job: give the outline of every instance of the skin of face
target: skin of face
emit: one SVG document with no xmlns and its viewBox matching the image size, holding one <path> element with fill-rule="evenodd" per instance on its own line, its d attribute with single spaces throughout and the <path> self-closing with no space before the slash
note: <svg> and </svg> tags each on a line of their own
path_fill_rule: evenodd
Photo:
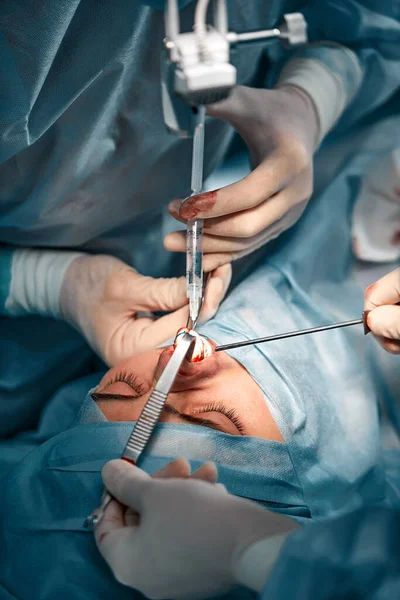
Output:
<svg viewBox="0 0 400 600">
<path fill-rule="evenodd" d="M 212 352 L 211 356 L 199 362 L 184 361 L 172 388 L 160 418 L 160 422 L 181 423 L 191 423 L 212 428 L 233 435 L 244 435 L 279 441 L 284 441 L 278 428 L 269 410 L 259 386 L 240 363 L 224 352 Z M 108 371 L 101 381 L 93 397 L 99 407 L 109 421 L 136 421 L 140 414 L 158 378 L 173 352 L 173 346 L 162 349 L 155 349 L 136 354 Z"/>
</svg>

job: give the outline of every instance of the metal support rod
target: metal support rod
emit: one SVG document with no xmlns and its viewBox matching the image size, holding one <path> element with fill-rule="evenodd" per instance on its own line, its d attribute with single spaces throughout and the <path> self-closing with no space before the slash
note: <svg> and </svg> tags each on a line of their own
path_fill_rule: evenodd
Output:
<svg viewBox="0 0 400 600">
<path fill-rule="evenodd" d="M 222 35 L 226 35 L 228 31 L 228 25 L 227 8 L 225 0 L 214 0 L 214 6 L 213 4 L 214 14 L 214 26 Z"/>
<path fill-rule="evenodd" d="M 170 57 L 173 62 L 178 62 L 179 56 L 176 46 L 176 41 L 180 33 L 180 20 L 178 7 L 177 0 L 168 0 L 165 12 L 165 30 L 168 47 L 170 53 Z"/>
<path fill-rule="evenodd" d="M 241 42 L 246 42 L 279 37 L 281 33 L 279 29 L 275 28 L 274 29 L 242 33 L 238 34 L 233 32 L 229 32 L 226 34 L 226 38 L 230 44 L 235 44 Z"/>
<path fill-rule="evenodd" d="M 338 328 L 348 327 L 361 324 L 365 326 L 365 318 L 364 318 L 354 320 L 306 329 L 284 333 L 266 337 L 249 340 L 223 345 L 217 346 L 214 351 L 220 351 L 261 343 L 305 335 Z M 366 328 L 364 333 L 367 333 Z"/>
</svg>

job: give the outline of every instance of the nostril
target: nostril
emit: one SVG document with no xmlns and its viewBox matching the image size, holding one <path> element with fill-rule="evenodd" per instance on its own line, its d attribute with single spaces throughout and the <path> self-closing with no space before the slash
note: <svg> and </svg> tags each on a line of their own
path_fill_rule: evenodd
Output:
<svg viewBox="0 0 400 600">
<path fill-rule="evenodd" d="M 183 327 L 179 329 L 175 337 L 174 343 L 173 345 L 175 349 L 180 339 L 186 333 L 190 333 L 194 334 L 194 332 L 188 328 L 187 327 Z"/>
<path fill-rule="evenodd" d="M 199 334 L 198 340 L 197 340 L 190 358 L 189 357 L 189 362 L 193 363 L 198 362 L 205 360 L 211 356 L 213 352 L 213 348 L 207 339 L 202 337 Z"/>
<path fill-rule="evenodd" d="M 195 331 L 188 328 L 184 327 L 179 329 L 175 338 L 174 343 L 174 349 L 179 342 L 179 340 L 185 333 L 189 333 L 195 337 L 195 342 L 191 352 L 189 352 L 186 358 L 187 362 L 193 363 L 200 362 L 210 357 L 213 352 L 213 348 L 210 342 L 205 338 Z"/>
</svg>

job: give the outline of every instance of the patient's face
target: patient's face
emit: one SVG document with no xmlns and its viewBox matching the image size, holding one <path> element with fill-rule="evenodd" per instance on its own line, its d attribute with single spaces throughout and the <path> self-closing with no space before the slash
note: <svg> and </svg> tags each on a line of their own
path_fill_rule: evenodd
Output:
<svg viewBox="0 0 400 600">
<path fill-rule="evenodd" d="M 225 352 L 219 352 L 200 362 L 190 363 L 185 360 L 176 379 L 160 418 L 161 422 L 182 423 L 190 423 L 211 428 L 233 435 L 245 435 L 281 441 L 283 439 L 270 413 L 259 387 L 243 366 Z M 162 349 L 156 349 L 136 354 L 108 371 L 101 381 L 93 397 L 108 420 L 113 421 L 136 421 L 148 398 L 158 378 L 173 352 L 173 346 Z"/>
</svg>

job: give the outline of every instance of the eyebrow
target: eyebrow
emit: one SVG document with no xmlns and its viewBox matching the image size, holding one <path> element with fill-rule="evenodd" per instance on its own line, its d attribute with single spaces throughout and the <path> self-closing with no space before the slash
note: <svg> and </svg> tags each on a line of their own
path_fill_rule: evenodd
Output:
<svg viewBox="0 0 400 600">
<path fill-rule="evenodd" d="M 170 415 L 179 417 L 187 423 L 204 426 L 221 432 L 226 433 L 222 427 L 209 419 L 201 418 L 181 413 L 172 406 L 166 403 L 163 408 L 163 411 Z M 114 400 L 130 402 L 138 400 L 138 396 L 126 395 L 121 394 L 101 393 L 94 392 L 91 396 L 96 403 L 100 401 L 116 401 Z M 223 414 L 221 411 L 213 411 Z M 234 426 L 235 424 L 229 419 Z"/>
</svg>

